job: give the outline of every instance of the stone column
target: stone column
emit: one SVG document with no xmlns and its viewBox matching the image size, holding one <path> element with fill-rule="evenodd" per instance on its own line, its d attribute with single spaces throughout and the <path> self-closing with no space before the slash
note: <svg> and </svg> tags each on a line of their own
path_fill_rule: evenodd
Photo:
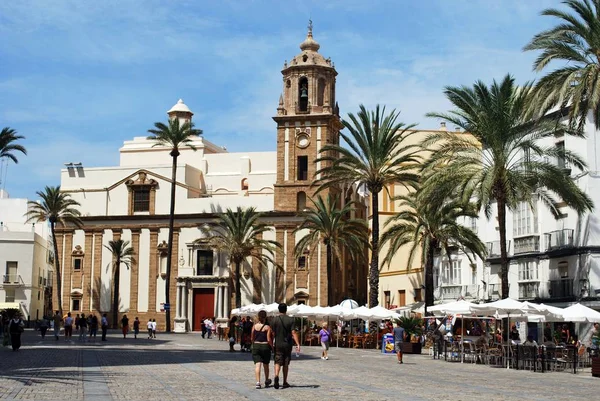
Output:
<svg viewBox="0 0 600 401">
<path fill-rule="evenodd" d="M 84 249 L 83 268 L 83 274 L 84 282 L 82 288 L 84 292 L 82 299 L 82 311 L 91 312 L 92 310 L 92 286 L 91 282 L 93 279 L 92 275 L 93 235 L 93 231 L 85 231 Z"/>
<path fill-rule="evenodd" d="M 223 294 L 222 287 L 218 285 L 217 290 L 217 313 L 216 318 L 220 320 L 223 316 Z"/>
<path fill-rule="evenodd" d="M 137 228 L 131 229 L 132 241 L 132 247 L 134 251 L 134 256 L 130 268 L 130 312 L 137 312 L 138 308 L 138 296 L 139 290 L 138 285 L 139 265 L 139 261 L 140 251 L 139 244 L 141 229 Z"/>
<path fill-rule="evenodd" d="M 176 285 L 176 314 L 174 320 L 174 333 L 186 333 L 186 318 L 183 317 L 183 313 L 184 291 L 184 287 L 185 283 L 177 282 Z"/>
<path fill-rule="evenodd" d="M 101 290 L 102 292 L 101 283 L 102 257 L 103 241 L 103 229 L 94 233 L 94 244 L 93 257 L 94 259 L 92 267 L 93 272 L 92 277 L 93 282 L 92 285 L 92 305 L 89 307 L 94 311 L 101 312 L 100 308 L 101 306 Z"/>
<path fill-rule="evenodd" d="M 225 302 L 223 302 L 223 317 L 227 318 L 229 317 L 229 313 L 230 311 L 228 307 L 229 303 L 230 302 L 226 302 L 229 300 L 229 288 L 228 286 L 224 286 L 223 289 L 224 294 L 224 298 Z"/>
<path fill-rule="evenodd" d="M 149 293 L 148 306 L 148 311 L 153 317 L 155 314 L 157 309 L 156 302 L 156 292 L 157 278 L 158 274 L 157 269 L 158 255 L 157 251 L 158 241 L 158 236 L 159 228 L 151 228 L 150 231 L 149 263 L 149 280 L 148 289 Z"/>
</svg>

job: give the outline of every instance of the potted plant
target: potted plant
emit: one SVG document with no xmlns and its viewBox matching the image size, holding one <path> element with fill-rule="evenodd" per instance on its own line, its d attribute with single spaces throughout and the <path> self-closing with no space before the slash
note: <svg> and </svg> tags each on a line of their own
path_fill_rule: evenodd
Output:
<svg viewBox="0 0 600 401">
<path fill-rule="evenodd" d="M 420 337 L 422 333 L 422 321 L 420 318 L 412 317 L 402 317 L 396 320 L 396 323 L 405 330 L 406 338 L 402 345 L 402 352 L 412 354 L 420 354 L 422 345 L 420 341 Z"/>
</svg>

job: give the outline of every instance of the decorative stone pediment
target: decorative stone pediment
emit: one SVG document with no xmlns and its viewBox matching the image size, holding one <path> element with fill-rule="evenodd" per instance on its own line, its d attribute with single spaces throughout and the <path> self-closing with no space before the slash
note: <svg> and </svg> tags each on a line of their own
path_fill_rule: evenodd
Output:
<svg viewBox="0 0 600 401">
<path fill-rule="evenodd" d="M 139 172 L 138 175 L 137 179 L 130 179 L 125 182 L 125 183 L 128 187 L 137 186 L 149 186 L 154 188 L 154 187 L 158 186 L 158 181 L 154 180 L 155 179 L 148 178 L 146 172 Z"/>
</svg>

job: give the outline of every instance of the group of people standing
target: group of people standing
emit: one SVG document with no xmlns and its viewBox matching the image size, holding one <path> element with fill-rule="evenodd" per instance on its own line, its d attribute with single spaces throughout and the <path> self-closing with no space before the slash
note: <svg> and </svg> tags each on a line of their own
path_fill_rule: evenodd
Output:
<svg viewBox="0 0 600 401">
<path fill-rule="evenodd" d="M 95 314 L 84 315 L 86 314 L 77 314 L 74 319 L 70 311 L 63 318 L 58 310 L 52 318 L 55 340 L 59 340 L 60 329 L 62 324 L 64 331 L 65 342 L 72 340 L 74 325 L 75 331 L 78 335 L 78 339 L 83 342 L 88 341 L 88 337 L 96 339 L 99 326 L 102 332 L 102 341 L 106 341 L 106 335 L 108 328 L 107 314 L 103 314 L 100 320 Z M 43 318 L 40 324 L 40 331 L 43 340 L 50 325 L 50 319 Z"/>
</svg>

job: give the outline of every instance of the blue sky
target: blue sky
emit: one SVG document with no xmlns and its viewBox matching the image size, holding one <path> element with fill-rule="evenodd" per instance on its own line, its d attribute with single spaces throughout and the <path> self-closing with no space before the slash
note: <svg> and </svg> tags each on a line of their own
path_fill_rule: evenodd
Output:
<svg viewBox="0 0 600 401">
<path fill-rule="evenodd" d="M 537 78 L 530 68 L 535 55 L 520 50 L 534 34 L 553 25 L 553 19 L 538 15 L 543 8 L 560 5 L 558 0 L 427 0 L 365 1 L 343 0 L 315 1 L 108 1 L 19 1 L 0 1 L 0 127 L 10 126 L 24 136 L 29 155 L 10 165 L 4 186 L 12 197 L 32 197 L 45 185 L 59 185 L 59 170 L 65 162 L 83 162 L 85 167 L 117 165 L 119 148 L 124 140 L 145 134 L 155 121 L 166 121 L 166 111 L 181 97 L 195 113 L 194 120 L 207 139 L 232 151 L 275 149 L 275 114 L 282 83 L 280 71 L 284 62 L 300 52 L 298 45 L 304 40 L 309 16 L 314 22 L 314 37 L 321 45 L 320 53 L 333 59 L 338 72 L 337 95 L 342 115 L 356 111 L 360 103 L 370 107 L 378 103 L 402 110 L 402 120 L 424 129 L 437 127 L 440 123 L 423 115 L 430 111 L 446 111 L 449 106 L 442 93 L 444 85 L 470 85 L 478 79 L 490 82 L 510 72 L 521 82 Z"/>
</svg>

